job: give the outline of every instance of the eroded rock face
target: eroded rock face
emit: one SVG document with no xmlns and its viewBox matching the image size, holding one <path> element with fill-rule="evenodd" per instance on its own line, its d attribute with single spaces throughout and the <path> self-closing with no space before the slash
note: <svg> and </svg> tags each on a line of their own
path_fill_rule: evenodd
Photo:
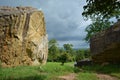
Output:
<svg viewBox="0 0 120 80">
<path fill-rule="evenodd" d="M 97 34 L 92 37 L 90 41 L 90 45 L 92 56 L 93 61 L 95 62 L 102 63 L 106 62 L 113 63 L 120 63 L 120 21 L 118 22 L 114 25 L 112 26 L 108 29 Z"/>
<path fill-rule="evenodd" d="M 43 15 L 42 11 L 38 11 L 37 9 L 29 7 L 18 7 L 14 8 L 10 7 L 0 7 L 0 58 L 3 67 L 8 67 L 22 65 L 35 65 L 42 64 L 46 63 L 48 51 L 48 42 L 45 25 L 44 19 L 44 15 Z"/>
</svg>

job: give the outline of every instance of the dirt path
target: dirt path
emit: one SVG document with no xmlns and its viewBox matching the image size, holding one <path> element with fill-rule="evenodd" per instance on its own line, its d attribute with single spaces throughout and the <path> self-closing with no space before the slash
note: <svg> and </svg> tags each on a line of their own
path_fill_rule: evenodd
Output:
<svg viewBox="0 0 120 80">
<path fill-rule="evenodd" d="M 101 74 L 96 74 L 99 80 L 120 80 L 118 78 L 110 76 L 111 75 Z"/>
<path fill-rule="evenodd" d="M 58 77 L 62 80 L 75 80 L 76 74 L 74 73 L 70 73 L 70 74 L 62 76 L 60 76 Z"/>
<path fill-rule="evenodd" d="M 120 80 L 117 78 L 109 75 L 103 74 L 96 74 L 96 75 L 98 78 L 98 80 Z M 76 74 L 74 73 L 70 73 L 70 74 L 62 76 L 59 76 L 60 80 L 76 80 Z"/>
</svg>

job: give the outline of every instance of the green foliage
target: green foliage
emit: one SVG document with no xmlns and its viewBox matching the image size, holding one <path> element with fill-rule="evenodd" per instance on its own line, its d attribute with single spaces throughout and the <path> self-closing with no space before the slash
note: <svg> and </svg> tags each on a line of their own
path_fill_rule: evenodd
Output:
<svg viewBox="0 0 120 80">
<path fill-rule="evenodd" d="M 64 44 L 63 46 L 66 53 L 68 53 L 70 56 L 70 61 L 74 61 L 75 59 L 75 50 L 73 49 L 73 45 L 71 44 Z"/>
<path fill-rule="evenodd" d="M 88 49 L 80 49 L 76 50 L 76 55 L 75 60 L 78 61 L 79 61 L 86 58 L 90 58 L 90 50 Z"/>
<path fill-rule="evenodd" d="M 81 60 L 85 58 L 84 54 L 84 50 L 77 50 L 76 53 L 76 61 L 77 61 Z"/>
<path fill-rule="evenodd" d="M 87 18 L 92 17 L 93 17 L 97 16 L 102 15 L 103 18 L 109 18 L 113 17 L 120 18 L 120 1 L 118 0 L 86 0 L 87 5 L 84 6 L 83 9 L 84 7 L 84 12 L 81 14 Z"/>
<path fill-rule="evenodd" d="M 51 61 L 56 61 L 57 58 L 59 54 L 59 50 L 57 46 L 54 45 L 49 48 L 49 53 L 48 60 Z"/>
<path fill-rule="evenodd" d="M 49 42 L 49 46 L 48 44 L 49 48 L 54 45 L 54 46 L 58 46 L 57 40 L 55 39 L 51 39 Z"/>
<path fill-rule="evenodd" d="M 49 41 L 49 54 L 48 54 L 48 61 L 50 61 L 50 62 L 61 62 L 62 61 L 63 62 L 73 61 L 74 60 L 74 55 L 73 54 L 75 54 L 74 50 L 73 49 L 72 47 L 74 46 L 72 44 L 65 44 L 63 45 L 64 48 L 59 48 L 57 41 L 55 39 L 52 39 Z M 63 58 L 62 58 L 63 57 Z M 66 59 L 65 58 L 66 58 Z M 63 60 L 62 60 L 63 59 Z"/>
<path fill-rule="evenodd" d="M 114 22 L 111 22 L 107 19 L 101 19 L 101 17 L 95 17 L 97 18 L 92 18 L 92 24 L 88 25 L 85 30 L 87 33 L 86 37 L 85 38 L 86 41 L 89 42 L 91 37 L 95 34 L 104 30 L 105 30 L 110 27 L 113 23 Z"/>
<path fill-rule="evenodd" d="M 72 55 L 73 45 L 71 44 L 64 44 L 63 46 L 65 50 L 67 53 L 71 53 Z"/>
<path fill-rule="evenodd" d="M 88 26 L 87 27 L 85 30 L 87 33 L 85 40 L 88 42 L 89 42 L 91 37 L 98 32 L 99 32 L 106 29 L 110 27 L 111 24 L 112 26 L 112 22 L 109 20 L 112 18 L 116 18 L 118 21 L 120 18 L 120 8 L 119 4 L 120 6 L 120 1 L 118 0 L 86 0 L 87 4 L 83 7 L 84 9 L 83 14 L 82 12 L 83 17 L 85 17 L 88 21 L 89 17 L 92 21 L 92 22 L 93 23 Z"/>
<path fill-rule="evenodd" d="M 59 50 L 57 42 L 55 39 L 53 39 L 49 41 L 49 48 L 48 61 L 57 61 L 57 59 L 59 55 Z"/>
<path fill-rule="evenodd" d="M 86 49 L 85 48 L 84 53 L 85 58 L 91 58 L 90 51 L 90 49 Z"/>
<path fill-rule="evenodd" d="M 80 73 L 81 71 L 79 70 L 82 70 L 78 67 L 74 67 L 74 72 L 76 73 Z"/>
<path fill-rule="evenodd" d="M 85 58 L 89 58 L 90 56 L 90 51 L 87 49 L 83 49 L 77 50 L 73 49 L 73 45 L 71 44 L 64 44 L 62 48 L 59 48 L 57 41 L 54 39 L 53 39 L 49 41 L 49 46 L 48 61 L 51 62 L 62 62 L 64 64 L 66 62 L 71 62 L 76 60 L 80 60 Z"/>
<path fill-rule="evenodd" d="M 66 52 L 62 53 L 59 57 L 59 61 L 63 64 L 61 65 L 64 65 L 64 63 L 70 60 L 70 55 L 67 53 Z"/>
</svg>

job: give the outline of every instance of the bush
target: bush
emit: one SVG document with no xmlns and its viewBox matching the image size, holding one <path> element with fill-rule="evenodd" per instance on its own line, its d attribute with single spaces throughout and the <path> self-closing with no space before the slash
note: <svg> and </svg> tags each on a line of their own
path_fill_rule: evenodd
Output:
<svg viewBox="0 0 120 80">
<path fill-rule="evenodd" d="M 66 52 L 62 53 L 59 57 L 59 59 L 62 64 L 63 66 L 64 64 L 64 63 L 70 60 L 70 55 L 67 53 Z"/>
</svg>

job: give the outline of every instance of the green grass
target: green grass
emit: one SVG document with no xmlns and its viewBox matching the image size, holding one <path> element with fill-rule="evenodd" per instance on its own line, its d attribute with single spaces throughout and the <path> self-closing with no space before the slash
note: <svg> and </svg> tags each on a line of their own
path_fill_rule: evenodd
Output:
<svg viewBox="0 0 120 80">
<path fill-rule="evenodd" d="M 49 62 L 45 65 L 41 66 L 22 66 L 11 68 L 0 68 L 0 80 L 61 80 L 58 77 L 58 76 L 67 75 L 71 73 L 75 73 L 76 75 L 76 80 L 98 80 L 96 76 L 96 73 L 102 73 L 107 74 L 118 77 L 120 80 L 120 65 L 110 65 L 106 66 L 102 67 L 104 66 L 95 65 L 91 66 L 87 66 L 80 68 L 76 68 L 74 67 L 72 62 L 70 63 L 65 63 L 65 65 L 63 66 L 61 66 L 61 63 L 55 62 Z"/>
<path fill-rule="evenodd" d="M 88 66 L 82 67 L 83 70 L 87 72 L 101 73 L 106 74 L 120 78 L 120 65 L 110 65 L 112 64 L 103 66 L 98 65 Z"/>
<path fill-rule="evenodd" d="M 61 66 L 61 63 L 56 63 L 48 62 L 46 65 L 42 66 L 23 66 L 12 68 L 4 68 L 0 69 L 0 80 L 53 80 L 53 79 L 57 80 L 57 76 L 66 74 L 71 73 L 75 72 L 74 71 L 74 67 L 70 65 L 73 63 L 67 63 L 63 66 Z"/>
<path fill-rule="evenodd" d="M 59 63 L 53 62 L 55 63 L 48 62 L 46 65 L 41 67 L 41 70 L 46 73 L 47 73 L 47 78 L 48 80 L 52 80 L 55 79 L 56 80 L 58 76 L 63 75 L 70 73 L 73 73 L 74 71 L 74 67 L 70 65 L 74 63 L 67 63 L 63 66 L 61 66 L 61 63 Z"/>
<path fill-rule="evenodd" d="M 35 67 L 31 66 L 20 66 L 22 67 L 9 68 L 5 68 L 1 69 L 0 74 L 0 80 L 14 80 L 12 79 L 17 80 L 37 80 L 41 79 L 41 80 L 45 78 L 46 76 L 45 75 L 41 75 L 39 71 L 38 72 L 38 68 L 36 65 Z"/>
<path fill-rule="evenodd" d="M 98 80 L 98 79 L 95 74 L 95 73 L 83 72 L 84 73 L 79 73 L 77 77 L 78 80 Z"/>
</svg>

